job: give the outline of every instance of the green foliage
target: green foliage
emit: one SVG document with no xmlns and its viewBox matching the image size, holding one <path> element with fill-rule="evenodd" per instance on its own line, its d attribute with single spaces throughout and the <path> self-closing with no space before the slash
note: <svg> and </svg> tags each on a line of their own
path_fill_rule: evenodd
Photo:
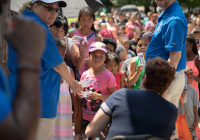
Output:
<svg viewBox="0 0 200 140">
<path fill-rule="evenodd" d="M 138 6 L 153 6 L 155 4 L 155 0 L 112 0 L 116 5 L 117 6 L 121 7 L 121 6 L 125 5 L 134 4 Z M 199 7 L 200 5 L 200 0 L 178 0 L 181 6 L 182 6 L 186 7 L 190 9 L 191 8 Z"/>
<path fill-rule="evenodd" d="M 101 2 L 105 5 L 103 6 L 109 7 L 113 7 L 113 3 L 109 0 L 101 0 Z"/>
</svg>

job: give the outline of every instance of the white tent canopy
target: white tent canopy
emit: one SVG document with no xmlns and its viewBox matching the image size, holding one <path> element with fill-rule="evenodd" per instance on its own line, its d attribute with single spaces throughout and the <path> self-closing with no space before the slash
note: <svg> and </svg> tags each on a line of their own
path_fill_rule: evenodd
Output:
<svg viewBox="0 0 200 140">
<path fill-rule="evenodd" d="M 88 6 L 86 2 L 84 1 L 86 0 L 63 0 L 67 2 L 67 7 L 65 8 L 63 8 L 63 13 L 67 18 L 74 17 L 78 17 L 79 11 L 82 7 L 87 6 Z M 19 10 L 27 0 L 11 0 L 11 8 L 9 8 L 13 11 L 18 12 Z"/>
</svg>

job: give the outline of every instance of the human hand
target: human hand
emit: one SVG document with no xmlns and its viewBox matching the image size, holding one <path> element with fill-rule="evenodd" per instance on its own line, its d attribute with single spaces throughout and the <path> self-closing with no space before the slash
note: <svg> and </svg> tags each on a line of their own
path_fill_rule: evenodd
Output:
<svg viewBox="0 0 200 140">
<path fill-rule="evenodd" d="M 82 140 L 82 139 L 81 135 L 77 134 L 74 136 L 74 140 Z"/>
<path fill-rule="evenodd" d="M 73 79 L 73 80 L 70 84 L 69 82 L 70 87 L 73 91 L 74 95 L 76 95 L 76 94 L 80 97 L 82 97 L 82 94 L 83 88 L 79 82 Z"/>
<path fill-rule="evenodd" d="M 99 98 L 99 94 L 95 92 L 93 92 L 91 93 L 87 96 L 90 100 L 98 100 Z"/>
<path fill-rule="evenodd" d="M 18 56 L 18 61 L 22 60 L 23 61 L 30 64 L 34 64 L 38 65 L 40 61 L 40 58 L 45 46 L 45 30 L 37 24 L 33 22 L 33 21 L 29 19 L 25 19 L 20 17 L 16 17 L 11 21 L 12 20 L 7 20 L 5 27 L 5 38 L 11 45 L 16 52 Z"/>
<path fill-rule="evenodd" d="M 136 68 L 136 72 L 140 74 L 141 73 L 143 69 L 143 65 L 138 65 Z"/>
<path fill-rule="evenodd" d="M 142 39 L 143 40 L 145 41 L 143 42 L 150 43 L 151 39 L 153 35 L 153 33 L 151 32 L 145 32 L 147 33 L 143 34 Z"/>
<path fill-rule="evenodd" d="M 81 56 L 85 56 L 88 50 L 89 46 L 88 42 L 87 41 L 83 44 L 82 45 L 83 40 L 84 39 L 82 39 L 79 46 L 79 53 Z"/>
<path fill-rule="evenodd" d="M 195 130 L 198 125 L 198 119 L 195 119 L 195 120 L 192 127 L 193 127 Z"/>
</svg>

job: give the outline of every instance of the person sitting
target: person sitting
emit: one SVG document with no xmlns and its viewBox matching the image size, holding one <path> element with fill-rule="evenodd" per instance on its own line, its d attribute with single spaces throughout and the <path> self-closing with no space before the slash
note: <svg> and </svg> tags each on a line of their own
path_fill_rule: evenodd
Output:
<svg viewBox="0 0 200 140">
<path fill-rule="evenodd" d="M 173 133 L 175 129 L 175 124 L 178 113 L 176 106 L 163 98 L 163 96 L 171 83 L 174 80 L 176 71 L 174 67 L 170 65 L 167 61 L 160 57 L 156 57 L 153 59 L 149 59 L 146 64 L 145 72 L 141 82 L 141 86 L 143 90 L 121 89 L 112 94 L 107 100 L 103 103 L 93 119 L 86 129 L 86 135 L 92 138 L 99 137 L 103 139 L 99 133 L 110 123 L 110 127 L 109 132 L 106 138 L 107 139 L 111 138 L 118 135 L 123 135 L 127 136 L 134 135 L 139 135 L 148 134 L 165 139 L 169 139 Z"/>
</svg>

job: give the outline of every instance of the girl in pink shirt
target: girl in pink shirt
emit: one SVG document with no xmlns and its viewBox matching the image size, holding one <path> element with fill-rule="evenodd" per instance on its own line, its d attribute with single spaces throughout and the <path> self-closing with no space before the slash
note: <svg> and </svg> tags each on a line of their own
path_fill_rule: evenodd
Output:
<svg viewBox="0 0 200 140">
<path fill-rule="evenodd" d="M 76 36 L 85 37 L 87 38 L 87 41 L 90 46 L 93 42 L 101 41 L 100 42 L 102 41 L 100 37 L 96 34 L 96 31 L 94 27 L 95 16 L 95 12 L 89 7 L 85 7 L 81 9 L 79 13 L 78 19 L 80 26 L 80 28 L 75 30 L 75 31 L 70 32 L 69 37 L 70 38 L 71 38 L 76 35 Z M 82 73 L 86 71 L 90 67 L 88 61 L 86 61 L 84 65 L 80 68 L 79 69 L 78 67 L 80 76 L 81 78 Z M 79 56 L 80 58 L 88 60 L 89 55 L 88 57 L 89 48 L 86 53 L 87 54 L 79 54 Z"/>
<path fill-rule="evenodd" d="M 115 79 L 115 78 L 112 73 L 103 66 L 105 59 L 106 61 L 107 50 L 106 45 L 100 42 L 94 42 L 96 43 L 92 43 L 89 49 L 89 58 L 91 65 L 91 69 L 88 70 L 82 74 L 81 81 L 86 79 L 87 81 L 87 88 L 93 93 L 90 93 L 87 97 L 87 99 L 84 99 L 82 105 L 82 115 L 83 113 L 82 127 L 83 135 L 84 133 L 86 128 L 89 123 L 93 118 L 96 113 L 100 107 L 101 103 L 107 99 L 110 95 L 111 94 L 116 91 L 116 87 L 117 85 Z"/>
</svg>

